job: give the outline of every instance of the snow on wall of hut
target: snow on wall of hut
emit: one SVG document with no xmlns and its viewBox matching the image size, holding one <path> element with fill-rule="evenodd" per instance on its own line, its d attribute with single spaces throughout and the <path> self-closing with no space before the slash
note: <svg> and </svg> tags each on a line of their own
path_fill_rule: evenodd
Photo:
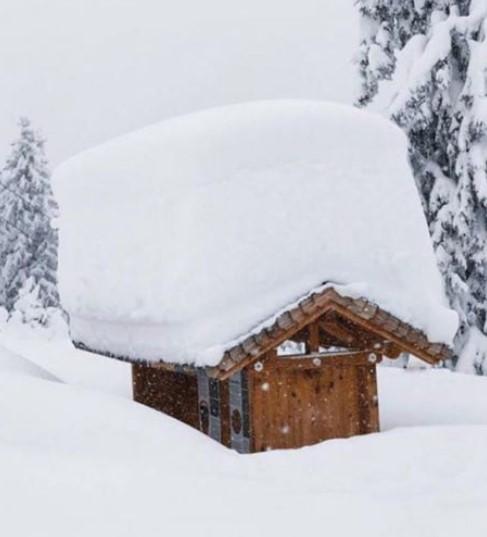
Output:
<svg viewBox="0 0 487 537">
<path fill-rule="evenodd" d="M 376 115 L 335 104 L 301 101 L 271 101 L 242 104 L 205 111 L 165 121 L 109 142 L 70 159 L 55 171 L 55 188 L 61 207 L 60 230 L 60 287 L 63 303 L 70 315 L 72 337 L 93 348 L 134 358 L 213 365 L 218 362 L 224 346 L 325 281 L 337 282 L 342 293 L 366 297 L 402 319 L 424 330 L 432 340 L 450 343 L 456 328 L 456 316 L 446 307 L 441 284 L 420 203 L 408 165 L 405 137 L 396 127 Z"/>
</svg>

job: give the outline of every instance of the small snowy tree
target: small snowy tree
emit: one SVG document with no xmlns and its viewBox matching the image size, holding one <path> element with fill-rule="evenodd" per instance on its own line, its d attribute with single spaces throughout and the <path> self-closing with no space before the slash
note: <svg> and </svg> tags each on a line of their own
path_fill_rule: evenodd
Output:
<svg viewBox="0 0 487 537">
<path fill-rule="evenodd" d="M 456 343 L 456 350 L 462 361 L 462 368 L 487 373 L 486 337 L 487 331 L 487 239 L 486 235 L 487 211 L 487 1 L 480 0 L 358 0 L 358 5 L 362 17 L 363 35 L 357 59 L 362 84 L 357 103 L 362 106 L 371 103 L 380 91 L 381 83 L 392 78 L 401 70 L 402 79 L 396 82 L 386 113 L 407 133 L 410 144 L 410 158 L 450 302 L 459 314 L 461 324 Z"/>
<path fill-rule="evenodd" d="M 17 299 L 14 305 L 12 317 L 24 324 L 44 324 L 47 317 L 47 310 L 43 307 L 39 298 L 40 288 L 38 284 L 36 284 L 33 277 L 29 277 L 20 288 Z"/>
<path fill-rule="evenodd" d="M 3 170 L 0 180 L 0 296 L 1 304 L 11 313 L 19 297 L 20 290 L 28 283 L 31 299 L 34 295 L 40 308 L 58 307 L 59 301 L 56 283 L 57 253 L 57 233 L 51 224 L 57 212 L 57 206 L 53 197 L 44 149 L 44 139 L 34 132 L 28 119 L 21 119 L 19 123 L 20 129 L 20 138 L 12 144 L 12 151 Z"/>
</svg>

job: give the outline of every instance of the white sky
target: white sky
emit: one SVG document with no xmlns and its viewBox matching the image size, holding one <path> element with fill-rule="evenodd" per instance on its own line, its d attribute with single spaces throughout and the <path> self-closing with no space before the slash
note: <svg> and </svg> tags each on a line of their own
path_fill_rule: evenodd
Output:
<svg viewBox="0 0 487 537">
<path fill-rule="evenodd" d="M 206 107 L 246 100 L 297 97 L 352 102 L 354 69 L 351 63 L 357 40 L 357 22 L 352 0 L 16 0 L 0 0 L 0 158 L 4 157 L 15 134 L 18 115 L 27 114 L 48 138 L 48 154 L 53 165 L 74 153 L 112 137 L 167 117 Z"/>
</svg>

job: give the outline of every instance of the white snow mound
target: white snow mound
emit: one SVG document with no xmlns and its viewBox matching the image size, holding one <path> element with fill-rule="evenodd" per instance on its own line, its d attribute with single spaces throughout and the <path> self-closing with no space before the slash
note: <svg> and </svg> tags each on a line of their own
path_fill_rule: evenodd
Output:
<svg viewBox="0 0 487 537">
<path fill-rule="evenodd" d="M 457 322 L 455 314 L 447 308 L 424 217 L 407 160 L 406 141 L 400 130 L 379 116 L 340 105 L 305 101 L 268 101 L 229 106 L 167 120 L 85 152 L 61 165 L 55 173 L 55 188 L 61 207 L 60 230 L 60 288 L 64 306 L 70 314 L 72 337 L 99 351 L 108 351 L 131 358 L 215 366 L 227 345 L 325 281 L 340 284 L 340 292 L 365 297 L 424 331 L 432 340 L 451 344 Z"/>
</svg>

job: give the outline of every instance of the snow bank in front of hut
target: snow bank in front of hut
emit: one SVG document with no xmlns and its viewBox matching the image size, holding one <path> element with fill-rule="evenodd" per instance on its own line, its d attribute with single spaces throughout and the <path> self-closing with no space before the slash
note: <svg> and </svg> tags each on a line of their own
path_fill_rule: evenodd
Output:
<svg viewBox="0 0 487 537">
<path fill-rule="evenodd" d="M 224 107 L 168 120 L 97 147 L 67 161 L 55 172 L 55 186 L 61 209 L 60 232 L 60 285 L 63 303 L 70 314 L 72 337 L 93 348 L 130 357 L 212 365 L 218 362 L 225 346 L 323 282 L 337 282 L 343 292 L 366 297 L 402 319 L 424 330 L 432 340 L 450 343 L 456 327 L 456 316 L 446 307 L 424 217 L 407 161 L 405 138 L 399 130 L 381 117 L 339 105 L 304 101 L 268 101 Z"/>
<path fill-rule="evenodd" d="M 487 533 L 486 502 L 487 490 L 487 378 L 439 370 L 409 371 L 379 367 L 379 392 L 383 433 L 326 442 L 300 450 L 276 451 L 249 456 L 239 456 L 191 428 L 163 414 L 123 398 L 107 394 L 100 383 L 110 381 L 107 367 L 124 370 L 129 381 L 130 370 L 126 364 L 106 359 L 91 360 L 85 355 L 81 366 L 73 352 L 61 354 L 55 368 L 47 371 L 57 374 L 64 359 L 62 382 L 53 382 L 24 370 L 24 358 L 15 365 L 13 356 L 0 348 L 0 456 L 2 532 L 8 537 L 109 537 L 209 536 L 216 537 L 321 535 L 375 537 L 459 537 L 484 537 Z M 56 343 L 28 353 L 30 358 L 43 365 L 50 361 L 49 354 L 58 352 Z M 97 368 L 99 377 L 90 387 L 84 368 Z M 25 338 L 17 341 L 19 348 L 25 346 Z"/>
</svg>

